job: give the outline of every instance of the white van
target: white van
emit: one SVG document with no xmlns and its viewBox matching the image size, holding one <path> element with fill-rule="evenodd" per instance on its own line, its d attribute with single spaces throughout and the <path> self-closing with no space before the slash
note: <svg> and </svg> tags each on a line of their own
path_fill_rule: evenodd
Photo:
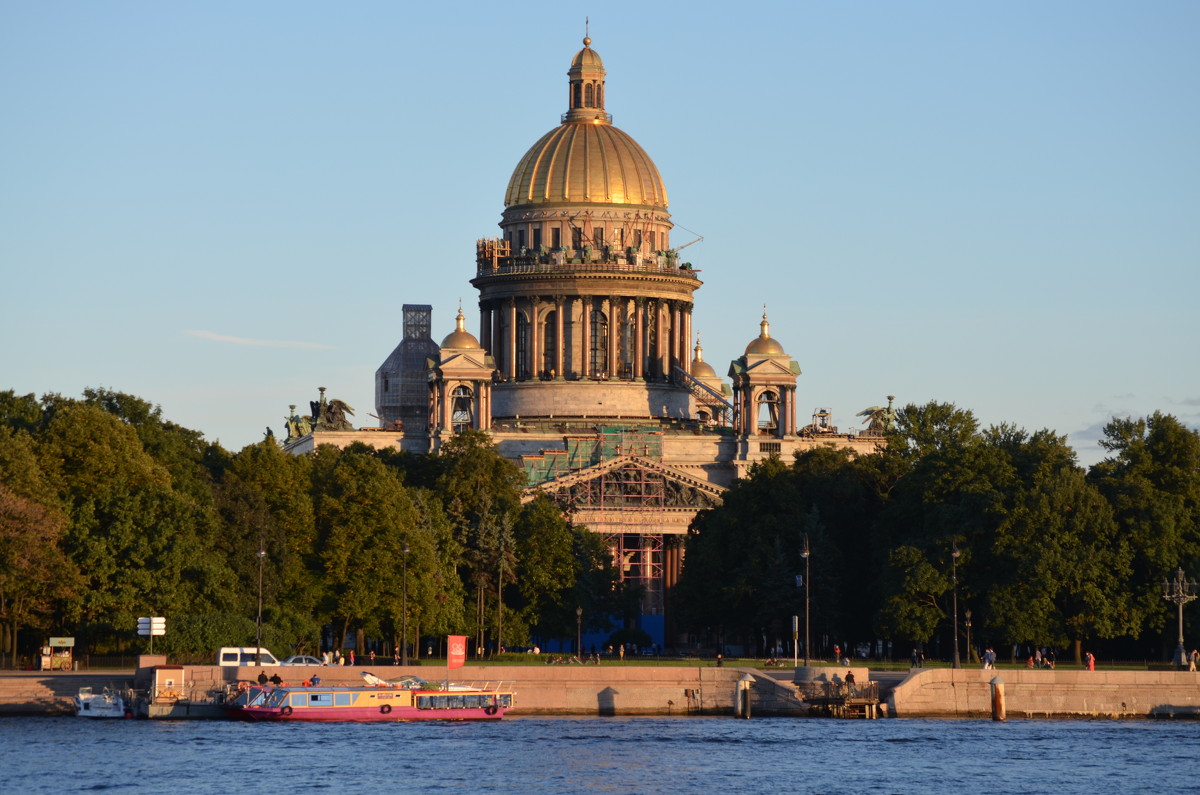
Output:
<svg viewBox="0 0 1200 795">
<path fill-rule="evenodd" d="M 267 649 L 260 647 L 222 647 L 219 651 L 216 663 L 220 666 L 252 666 L 256 665 L 269 666 L 276 666 L 280 664 L 276 657 Z"/>
</svg>

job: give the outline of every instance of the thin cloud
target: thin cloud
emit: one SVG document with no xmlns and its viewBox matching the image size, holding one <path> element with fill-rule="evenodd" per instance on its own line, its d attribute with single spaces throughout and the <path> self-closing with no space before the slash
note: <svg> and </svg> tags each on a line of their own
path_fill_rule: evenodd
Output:
<svg viewBox="0 0 1200 795">
<path fill-rule="evenodd" d="M 299 341 L 265 340 L 237 337 L 219 334 L 205 330 L 186 330 L 185 334 L 193 337 L 218 342 L 240 345 L 263 347 L 286 348 L 316 350 L 334 350 L 334 346 L 317 343 Z"/>
</svg>

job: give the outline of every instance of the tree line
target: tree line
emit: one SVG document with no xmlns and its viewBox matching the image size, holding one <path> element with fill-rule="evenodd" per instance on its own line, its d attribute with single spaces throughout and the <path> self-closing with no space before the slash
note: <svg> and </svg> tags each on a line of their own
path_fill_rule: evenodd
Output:
<svg viewBox="0 0 1200 795">
<path fill-rule="evenodd" d="M 286 454 L 272 436 L 233 453 L 162 417 L 161 409 L 139 398 L 107 389 L 87 389 L 81 399 L 0 392 L 0 651 L 13 660 L 51 634 L 72 635 L 94 655 L 145 648 L 135 633 L 137 616 L 167 615 L 168 631 L 154 646 L 170 653 L 208 654 L 221 646 L 254 644 L 261 582 L 263 645 L 277 652 L 316 652 L 325 637 L 368 639 L 385 651 L 422 637 L 467 633 L 482 648 L 573 638 L 580 606 L 586 632 L 606 632 L 635 624 L 640 595 L 623 587 L 603 538 L 565 520 L 561 507 L 544 497 L 522 503 L 523 475 L 481 432 L 458 434 L 435 457 L 365 447 L 320 447 L 308 457 Z M 956 594 L 961 634 L 969 608 L 978 644 L 1028 644 L 1080 650 L 1102 644 L 1124 658 L 1164 657 L 1175 641 L 1174 608 L 1161 597 L 1161 583 L 1181 565 L 1193 579 L 1200 568 L 1200 436 L 1169 415 L 1113 420 L 1103 430 L 1107 458 L 1085 471 L 1062 435 L 1001 425 L 981 429 L 972 412 L 944 403 L 901 408 L 881 453 L 857 457 L 831 447 L 761 463 L 728 490 L 720 507 L 700 513 L 688 534 L 682 578 L 670 597 L 676 628 L 704 645 L 715 639 L 763 651 L 791 635 L 791 616 L 803 616 L 808 593 L 814 647 L 824 638 L 844 644 L 881 639 L 949 654 Z M 808 588 L 796 586 L 810 550 Z"/>
<path fill-rule="evenodd" d="M 621 610 L 618 577 L 601 538 L 569 523 L 549 498 L 521 502 L 524 477 L 480 432 L 458 435 L 435 458 L 356 445 L 343 450 L 321 445 L 311 456 L 287 455 L 272 436 L 233 453 L 162 417 L 160 409 L 139 398 L 105 389 L 86 389 L 82 399 L 0 393 L 0 647 L 12 665 L 19 648 L 27 653 L 47 635 L 69 635 L 93 655 L 145 648 L 135 633 L 138 616 L 168 616 L 167 635 L 155 639 L 155 650 L 208 655 L 224 645 L 252 645 L 261 625 L 262 645 L 277 652 L 317 652 L 323 638 L 370 640 L 390 652 L 406 627 L 413 648 L 421 636 L 467 633 L 484 649 L 542 638 L 575 638 L 577 606 L 584 608 L 585 629 L 603 631 Z"/>
<path fill-rule="evenodd" d="M 953 602 L 957 596 L 961 655 L 966 660 L 965 611 L 972 610 L 972 645 L 1051 647 L 1071 650 L 1077 662 L 1085 645 L 1124 659 L 1165 659 L 1176 640 L 1176 608 L 1162 599 L 1162 585 L 1181 565 L 1193 580 L 1200 569 L 1200 436 L 1169 415 L 1158 413 L 1144 419 L 1113 419 L 1104 429 L 1105 460 L 1084 471 L 1064 437 L 1047 430 L 1030 433 L 1007 424 L 981 429 L 973 414 L 948 403 L 901 408 L 882 452 L 857 458 L 831 447 L 800 454 L 790 464 L 777 459 L 762 463 L 727 492 L 723 506 L 699 516 L 689 535 L 684 573 L 674 602 L 685 625 L 695 633 L 719 631 L 756 647 L 760 638 L 791 637 L 791 616 L 804 616 L 805 592 L 795 576 L 806 571 L 802 551 L 809 548 L 811 639 L 854 644 L 885 638 L 901 645 L 895 655 L 908 657 L 908 646 L 932 644 L 947 658 L 953 643 Z"/>
</svg>

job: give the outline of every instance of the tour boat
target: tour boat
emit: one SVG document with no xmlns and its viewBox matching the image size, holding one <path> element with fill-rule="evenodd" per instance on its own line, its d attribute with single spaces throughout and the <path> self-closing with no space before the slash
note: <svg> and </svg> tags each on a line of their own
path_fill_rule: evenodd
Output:
<svg viewBox="0 0 1200 795">
<path fill-rule="evenodd" d="M 250 686 L 227 704 L 226 709 L 234 717 L 252 721 L 353 721 L 488 720 L 500 719 L 513 704 L 513 691 L 499 687 L 429 682 L 415 676 L 405 676 L 388 682 L 368 672 L 362 672 L 363 685 Z"/>
<path fill-rule="evenodd" d="M 76 716 L 90 718 L 124 718 L 132 716 L 132 712 L 122 695 L 107 688 L 100 693 L 94 693 L 91 687 L 81 687 L 78 693 L 73 699 Z"/>
</svg>

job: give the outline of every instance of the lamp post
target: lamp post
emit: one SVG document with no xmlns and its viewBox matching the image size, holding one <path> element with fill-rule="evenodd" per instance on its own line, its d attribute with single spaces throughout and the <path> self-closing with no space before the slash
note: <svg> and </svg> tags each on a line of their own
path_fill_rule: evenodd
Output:
<svg viewBox="0 0 1200 795">
<path fill-rule="evenodd" d="M 260 547 L 257 554 L 259 562 L 258 583 L 258 603 L 256 623 L 256 638 L 255 661 L 256 665 L 261 665 L 261 641 L 262 611 L 263 571 L 266 553 L 262 546 L 262 541 L 260 537 Z"/>
<path fill-rule="evenodd" d="M 801 554 L 805 562 L 805 576 L 804 580 L 805 592 L 805 632 L 804 647 L 805 651 L 804 660 L 805 667 L 809 666 L 810 616 L 810 600 L 809 596 L 810 570 L 810 551 L 808 537 L 806 533 L 803 538 L 803 548 Z"/>
<path fill-rule="evenodd" d="M 1183 605 L 1197 598 L 1197 583 L 1194 579 L 1190 583 L 1185 580 L 1183 569 L 1178 567 L 1174 581 L 1163 580 L 1163 598 L 1177 606 L 1178 612 L 1178 643 L 1174 656 L 1173 663 L 1180 666 L 1187 664 L 1184 642 L 1182 609 Z"/>
<path fill-rule="evenodd" d="M 407 610 L 407 565 L 410 548 L 409 544 L 405 543 L 402 549 L 403 554 L 402 597 L 402 627 L 401 660 L 402 665 L 407 666 L 408 662 Z"/>
<path fill-rule="evenodd" d="M 583 610 L 581 606 L 577 606 L 575 613 L 577 620 L 577 633 L 576 656 L 582 658 L 581 633 L 581 626 Z"/>
<path fill-rule="evenodd" d="M 968 661 L 971 662 L 971 651 L 972 647 L 971 640 L 971 629 L 972 625 L 971 621 L 972 613 L 968 607 L 964 612 L 965 620 L 967 651 Z"/>
<path fill-rule="evenodd" d="M 956 547 L 956 542 L 952 542 L 952 574 L 953 596 L 953 655 L 952 666 L 955 670 L 961 667 L 960 662 L 959 647 L 957 629 L 958 625 L 957 618 L 957 577 L 956 564 L 961 552 Z"/>
</svg>

